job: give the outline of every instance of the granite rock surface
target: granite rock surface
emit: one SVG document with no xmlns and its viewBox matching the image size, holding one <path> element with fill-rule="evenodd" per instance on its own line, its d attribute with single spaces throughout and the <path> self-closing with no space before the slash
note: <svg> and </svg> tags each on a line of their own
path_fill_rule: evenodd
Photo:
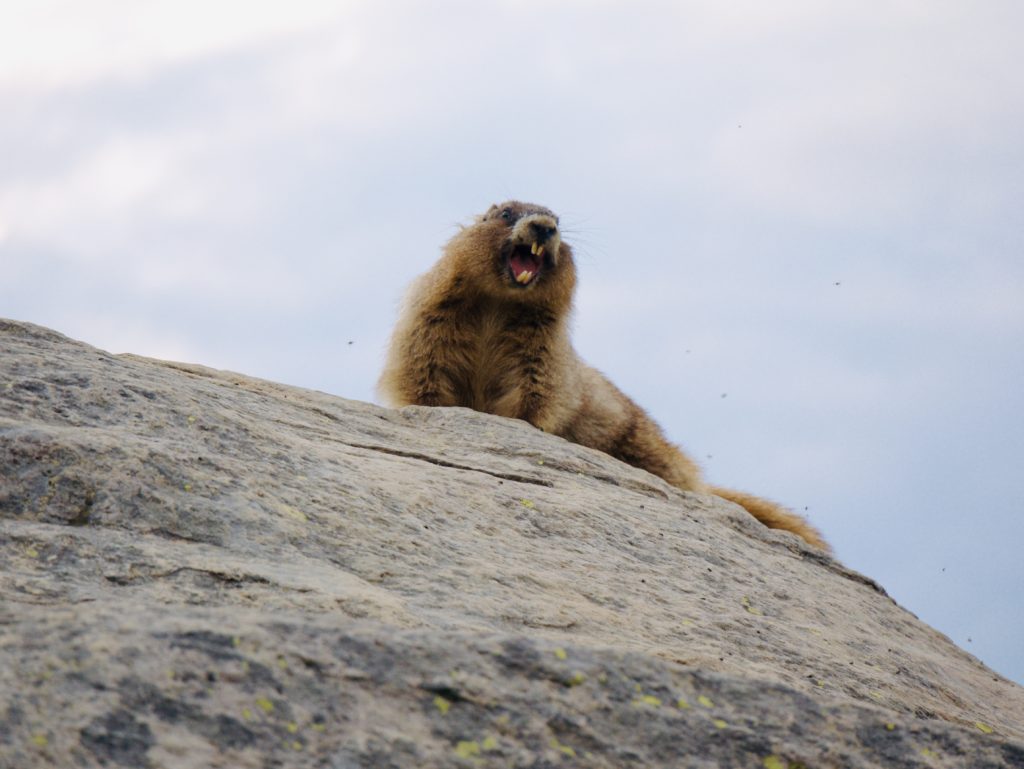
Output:
<svg viewBox="0 0 1024 769">
<path fill-rule="evenodd" d="M 789 767 L 1024 767 L 1024 689 L 1003 678 L 892 601 L 878 585 L 786 533 L 770 531 L 724 500 L 679 492 L 651 475 L 518 422 L 460 409 L 387 409 L 221 371 L 101 351 L 34 325 L 0 320 L 0 768 L 57 767 Z"/>
</svg>

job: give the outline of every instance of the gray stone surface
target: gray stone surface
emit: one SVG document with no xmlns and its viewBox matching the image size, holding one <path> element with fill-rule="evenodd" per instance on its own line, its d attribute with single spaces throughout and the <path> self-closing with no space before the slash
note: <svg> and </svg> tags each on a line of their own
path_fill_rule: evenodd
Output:
<svg viewBox="0 0 1024 769">
<path fill-rule="evenodd" d="M 1024 767 L 1024 692 L 895 604 L 872 581 L 815 552 L 790 535 L 765 529 L 726 501 L 680 493 L 654 477 L 516 422 L 460 409 L 386 409 L 201 367 L 108 354 L 30 324 L 0 320 L 0 767 L 473 767 Z"/>
</svg>

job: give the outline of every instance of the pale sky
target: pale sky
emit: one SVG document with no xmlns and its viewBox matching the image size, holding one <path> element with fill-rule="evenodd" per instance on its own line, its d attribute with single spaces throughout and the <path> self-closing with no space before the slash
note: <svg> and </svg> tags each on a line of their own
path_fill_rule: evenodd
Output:
<svg viewBox="0 0 1024 769">
<path fill-rule="evenodd" d="M 808 515 L 834 545 L 842 562 L 877 579 L 897 601 L 997 670 L 1024 682 L 1024 90 L 1024 6 L 1018 0 L 865 2 L 598 2 L 159 2 L 5 0 L 0 7 L 0 316 L 39 323 L 104 349 L 199 363 L 369 401 L 405 284 L 430 266 L 459 223 L 509 197 L 556 209 L 579 258 L 576 348 L 652 414 L 704 467 L 711 481 L 775 498 Z"/>
</svg>

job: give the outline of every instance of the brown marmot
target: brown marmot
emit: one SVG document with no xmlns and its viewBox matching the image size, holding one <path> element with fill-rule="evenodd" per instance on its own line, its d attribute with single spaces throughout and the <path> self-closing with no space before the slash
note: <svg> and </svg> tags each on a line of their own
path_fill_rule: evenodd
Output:
<svg viewBox="0 0 1024 769">
<path fill-rule="evenodd" d="M 801 517 L 767 500 L 705 484 L 695 463 L 666 439 L 658 425 L 602 374 L 579 359 L 569 340 L 568 325 L 576 278 L 571 248 L 561 239 L 558 216 L 545 207 L 516 202 L 495 205 L 452 238 L 437 264 L 414 282 L 393 335 L 379 386 L 380 397 L 391 405 L 462 406 L 502 416 L 523 419 L 545 431 L 598 450 L 657 475 L 682 490 L 715 494 L 737 503 L 767 526 L 795 533 L 814 546 L 829 550 L 821 535 Z"/>
</svg>

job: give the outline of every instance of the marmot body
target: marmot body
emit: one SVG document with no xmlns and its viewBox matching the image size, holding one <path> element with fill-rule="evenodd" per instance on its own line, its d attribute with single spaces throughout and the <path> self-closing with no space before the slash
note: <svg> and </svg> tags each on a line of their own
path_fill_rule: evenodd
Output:
<svg viewBox="0 0 1024 769">
<path fill-rule="evenodd" d="M 771 502 L 744 494 L 706 485 L 696 464 L 665 438 L 660 428 L 646 413 L 599 372 L 580 359 L 570 344 L 568 326 L 576 277 L 571 248 L 561 240 L 557 216 L 545 208 L 513 201 L 492 207 L 451 239 L 437 265 L 414 283 L 393 335 L 378 391 L 389 405 L 461 406 L 527 421 L 541 429 L 603 452 L 655 474 L 683 490 L 716 494 L 739 504 L 768 526 L 793 532 L 817 547 L 829 549 L 819 533 L 800 517 Z"/>
</svg>

